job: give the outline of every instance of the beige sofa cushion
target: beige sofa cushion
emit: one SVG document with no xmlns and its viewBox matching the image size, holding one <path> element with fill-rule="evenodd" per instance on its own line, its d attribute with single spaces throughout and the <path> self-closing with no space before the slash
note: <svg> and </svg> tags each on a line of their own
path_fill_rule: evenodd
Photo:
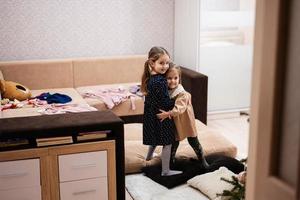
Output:
<svg viewBox="0 0 300 200">
<path fill-rule="evenodd" d="M 32 90 L 36 89 L 59 88 L 68 88 L 73 87 L 73 75 L 72 60 L 45 60 L 43 61 L 18 61 L 4 62 L 0 62 L 0 70 L 2 71 L 3 75 L 7 81 L 13 81 L 21 84 L 27 87 Z"/>
<path fill-rule="evenodd" d="M 134 55 L 136 56 L 131 56 L 109 57 L 99 58 L 79 59 L 73 60 L 74 76 L 74 87 L 86 86 L 95 85 L 106 84 L 125 83 L 136 82 L 140 82 L 143 71 L 144 65 L 146 59 L 146 55 Z"/>
<path fill-rule="evenodd" d="M 74 88 L 55 88 L 57 89 L 52 89 L 36 90 L 32 90 L 32 97 L 34 97 L 41 94 L 42 93 L 46 92 L 50 92 L 51 94 L 56 93 L 66 94 L 72 98 L 72 101 L 69 103 L 83 104 L 87 104 L 84 100 Z M 35 116 L 42 115 L 37 111 L 41 108 L 35 107 L 36 108 L 30 107 L 23 107 L 25 108 L 8 109 L 3 111 L 2 113 L 2 117 L 5 118 L 20 117 L 31 116 Z"/>
<path fill-rule="evenodd" d="M 126 116 L 143 114 L 144 108 L 144 101 L 142 97 L 136 96 L 134 98 L 135 110 L 132 110 L 132 107 L 131 102 L 129 99 L 114 107 L 113 108 L 112 110 L 116 115 L 121 116 Z M 77 87 L 76 89 L 80 94 L 84 94 L 86 92 L 91 91 L 95 91 L 101 89 L 113 89 L 117 88 L 121 86 L 122 87 L 126 90 L 129 90 L 129 87 L 134 85 L 141 84 L 139 83 L 121 83 L 119 84 L 107 84 L 92 86 Z M 99 110 L 105 110 L 109 109 L 107 107 L 102 100 L 93 98 L 84 98 L 84 99 L 89 105 L 94 107 L 98 109 Z"/>
<path fill-rule="evenodd" d="M 150 161 L 145 161 L 144 157 L 146 156 L 148 146 L 142 144 L 142 124 L 138 123 L 131 124 L 125 124 L 124 128 L 125 136 L 125 173 L 135 173 L 140 172 L 142 167 L 154 164 L 160 162 L 159 157 L 155 157 Z M 215 154 L 219 154 L 226 155 L 231 157 L 235 157 L 237 153 L 237 147 L 234 145 L 218 132 L 214 130 L 210 129 L 198 120 L 196 120 L 196 126 L 198 133 L 198 137 L 200 142 L 203 147 L 205 155 Z M 184 142 L 183 140 L 180 144 L 175 157 L 191 157 L 196 158 L 196 155 L 185 138 Z M 161 147 L 156 149 L 156 153 L 161 153 Z"/>
</svg>

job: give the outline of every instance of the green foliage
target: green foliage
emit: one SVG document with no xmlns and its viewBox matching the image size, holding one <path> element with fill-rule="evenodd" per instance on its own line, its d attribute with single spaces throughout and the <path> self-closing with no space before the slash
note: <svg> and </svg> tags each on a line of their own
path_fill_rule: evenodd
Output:
<svg viewBox="0 0 300 200">
<path fill-rule="evenodd" d="M 219 194 L 217 194 L 217 196 L 228 197 L 225 199 L 232 200 L 244 200 L 245 198 L 245 185 L 240 183 L 237 178 L 238 177 L 232 176 L 232 180 L 229 180 L 222 177 L 221 180 L 231 184 L 234 186 L 233 189 L 229 190 L 224 190 L 223 193 Z"/>
<path fill-rule="evenodd" d="M 223 193 L 219 194 L 216 195 L 219 196 L 225 197 L 226 200 L 245 200 L 245 183 L 244 184 L 240 182 L 236 176 L 232 176 L 230 181 L 227 179 L 222 177 L 221 180 L 226 182 L 229 183 L 234 186 L 231 190 L 224 190 Z M 241 159 L 240 162 L 241 162 L 245 165 L 244 169 L 246 172 L 247 168 L 247 158 L 243 158 L 245 159 Z M 245 181 L 245 179 L 243 180 Z"/>
</svg>

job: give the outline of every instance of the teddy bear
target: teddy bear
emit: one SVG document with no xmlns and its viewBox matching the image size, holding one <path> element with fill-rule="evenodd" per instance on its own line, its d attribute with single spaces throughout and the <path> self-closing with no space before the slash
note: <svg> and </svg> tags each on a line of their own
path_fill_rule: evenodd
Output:
<svg viewBox="0 0 300 200">
<path fill-rule="evenodd" d="M 16 100 L 14 99 L 21 101 L 25 100 L 31 97 L 31 93 L 29 89 L 25 86 L 19 83 L 18 83 L 11 81 L 0 80 L 0 86 L 1 98 L 4 99 L 8 99 L 12 101 Z"/>
</svg>

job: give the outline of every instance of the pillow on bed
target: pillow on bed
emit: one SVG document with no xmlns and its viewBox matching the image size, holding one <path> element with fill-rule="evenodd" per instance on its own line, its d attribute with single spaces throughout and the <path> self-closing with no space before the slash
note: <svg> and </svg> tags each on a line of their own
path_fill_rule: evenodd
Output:
<svg viewBox="0 0 300 200">
<path fill-rule="evenodd" d="M 205 157 L 207 161 L 210 165 L 209 169 L 205 169 L 201 168 L 201 165 L 199 161 L 195 159 L 191 159 L 187 158 L 183 159 L 176 159 L 175 164 L 170 168 L 173 169 L 183 171 L 183 173 L 178 175 L 170 176 L 161 176 L 161 163 L 151 166 L 147 166 L 142 169 L 146 176 L 150 178 L 154 181 L 170 189 L 176 186 L 186 183 L 186 181 L 193 177 L 197 175 L 206 173 L 207 172 L 211 172 L 216 170 L 223 166 L 227 168 L 237 174 L 242 171 L 244 171 L 244 165 L 239 161 L 233 158 L 227 156 L 221 155 L 210 155 Z"/>
<path fill-rule="evenodd" d="M 222 180 L 221 181 L 222 176 L 223 178 L 231 180 L 232 176 L 236 176 L 233 172 L 229 170 L 225 167 L 221 167 L 217 170 L 209 173 L 199 175 L 187 181 L 187 184 L 197 189 L 209 197 L 209 198 L 213 200 L 218 200 L 222 198 L 216 194 L 220 194 L 225 190 L 229 190 L 233 189 L 233 185 Z"/>
</svg>

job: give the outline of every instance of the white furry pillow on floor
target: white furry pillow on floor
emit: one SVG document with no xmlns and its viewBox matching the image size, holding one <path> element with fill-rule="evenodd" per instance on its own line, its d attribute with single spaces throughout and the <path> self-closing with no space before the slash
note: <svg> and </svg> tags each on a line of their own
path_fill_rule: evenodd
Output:
<svg viewBox="0 0 300 200">
<path fill-rule="evenodd" d="M 142 174 L 134 174 L 130 175 L 126 175 L 125 179 L 126 183 L 126 188 L 134 200 L 208 200 L 208 198 L 203 194 L 197 190 L 191 187 L 190 187 L 186 184 L 170 189 L 168 189 L 165 187 L 155 182 Z"/>
<path fill-rule="evenodd" d="M 229 170 L 225 167 L 220 167 L 219 169 L 213 172 L 208 173 L 196 176 L 193 178 L 187 181 L 188 185 L 189 185 L 199 190 L 206 195 L 212 200 L 221 200 L 222 198 L 223 197 L 218 197 L 217 194 L 221 194 L 224 190 L 229 190 L 233 189 L 234 186 L 220 179 L 222 177 L 226 179 L 231 180 L 231 177 L 236 175 L 231 171 Z"/>
</svg>

